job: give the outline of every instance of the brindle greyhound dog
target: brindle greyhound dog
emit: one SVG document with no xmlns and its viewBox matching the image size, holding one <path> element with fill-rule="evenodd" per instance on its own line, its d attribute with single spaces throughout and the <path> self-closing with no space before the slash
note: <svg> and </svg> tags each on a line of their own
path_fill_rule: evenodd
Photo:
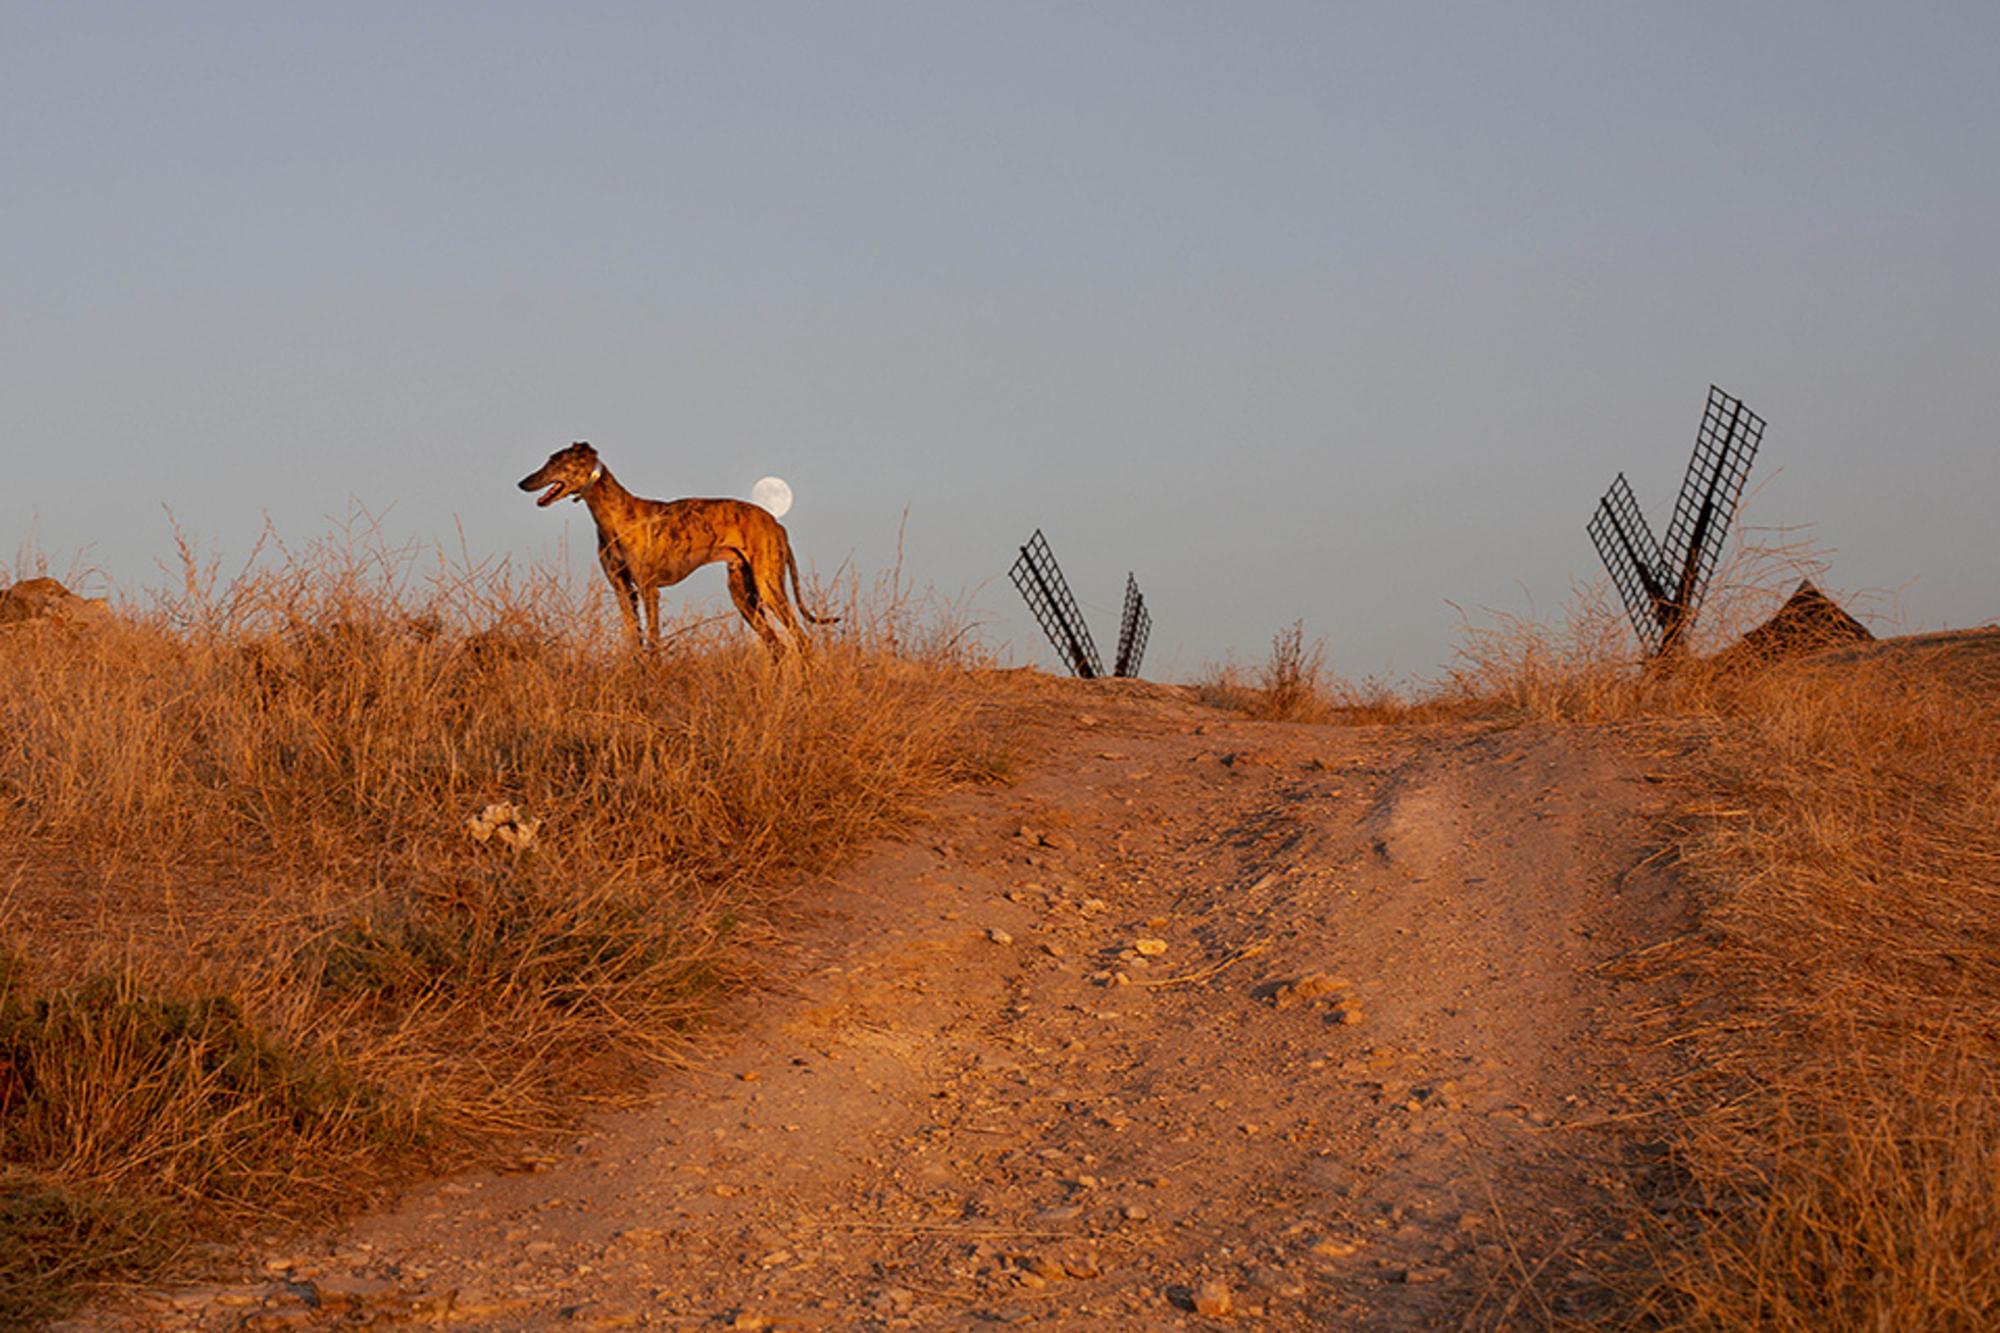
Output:
<svg viewBox="0 0 2000 1333">
<path fill-rule="evenodd" d="M 633 640 L 642 648 L 658 643 L 659 589 L 679 583 L 695 570 L 715 561 L 727 564 L 729 590 L 737 609 L 776 657 L 785 650 L 780 626 L 802 652 L 807 648 L 803 629 L 784 590 L 787 574 L 805 619 L 816 624 L 835 623 L 839 618 L 817 616 L 804 608 L 795 561 L 785 529 L 768 511 L 752 503 L 731 499 L 684 499 L 664 502 L 636 497 L 618 483 L 589 443 L 577 442 L 552 454 L 544 465 L 518 483 L 524 492 L 547 488 L 536 503 L 545 507 L 567 496 L 586 503 L 596 524 L 599 559 Z M 639 609 L 644 606 L 645 630 L 640 629 Z"/>
</svg>

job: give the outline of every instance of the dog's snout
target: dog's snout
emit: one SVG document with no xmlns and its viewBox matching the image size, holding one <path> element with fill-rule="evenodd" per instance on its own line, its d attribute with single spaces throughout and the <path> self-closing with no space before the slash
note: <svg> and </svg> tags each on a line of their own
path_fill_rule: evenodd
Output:
<svg viewBox="0 0 2000 1333">
<path fill-rule="evenodd" d="M 539 471 L 525 477 L 517 484 L 519 489 L 526 491 L 533 491 L 538 489 L 538 484 Z"/>
</svg>

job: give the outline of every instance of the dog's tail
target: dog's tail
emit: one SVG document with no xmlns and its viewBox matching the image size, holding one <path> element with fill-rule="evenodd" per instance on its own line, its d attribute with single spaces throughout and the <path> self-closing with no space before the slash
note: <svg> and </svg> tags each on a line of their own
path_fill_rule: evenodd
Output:
<svg viewBox="0 0 2000 1333">
<path fill-rule="evenodd" d="M 784 555 L 785 571 L 789 576 L 794 600 L 801 615 L 809 622 L 821 625 L 839 623 L 840 616 L 823 616 L 813 613 L 806 605 L 801 588 L 796 562 L 788 538 L 784 542 Z"/>
</svg>

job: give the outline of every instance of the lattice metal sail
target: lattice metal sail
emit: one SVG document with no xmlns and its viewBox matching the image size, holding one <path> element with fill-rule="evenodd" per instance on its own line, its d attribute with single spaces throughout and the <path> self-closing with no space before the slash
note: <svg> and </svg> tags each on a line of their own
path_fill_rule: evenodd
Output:
<svg viewBox="0 0 2000 1333">
<path fill-rule="evenodd" d="M 1669 645 L 1690 624 L 1704 597 L 1719 559 L 1766 425 L 1763 419 L 1718 388 L 1711 386 L 1695 448 L 1662 548 L 1661 572 L 1678 571 L 1671 605 L 1676 614 L 1666 636 Z"/>
<path fill-rule="evenodd" d="M 1118 677 L 1137 677 L 1151 628 L 1150 615 L 1133 573 L 1128 573 L 1114 673 Z"/>
<path fill-rule="evenodd" d="M 1620 473 L 1587 527 L 1590 537 L 1619 591 L 1636 632 L 1650 651 L 1658 652 L 1662 644 L 1666 596 L 1657 572 L 1661 566 L 1659 547 L 1636 502 L 1626 477 Z"/>
<path fill-rule="evenodd" d="M 1023 596 L 1053 646 L 1075 675 L 1087 679 L 1102 676 L 1104 670 L 1084 619 L 1042 532 L 1038 528 L 1009 571 L 1011 579 Z"/>
<path fill-rule="evenodd" d="M 1656 543 L 1622 472 L 1598 507 L 1587 530 L 1619 590 L 1638 637 L 1656 654 L 1671 650 L 1686 632 L 1705 597 L 1767 423 L 1720 388 L 1711 386 L 1694 450 L 1664 542 Z"/>
</svg>

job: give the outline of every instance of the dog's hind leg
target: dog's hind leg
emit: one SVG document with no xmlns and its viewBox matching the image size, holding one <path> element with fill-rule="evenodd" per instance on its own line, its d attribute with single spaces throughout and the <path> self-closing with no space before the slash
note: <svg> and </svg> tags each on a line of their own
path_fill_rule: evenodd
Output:
<svg viewBox="0 0 2000 1333">
<path fill-rule="evenodd" d="M 744 619 L 760 637 L 774 657 L 782 656 L 784 645 L 770 621 L 770 608 L 760 598 L 754 572 L 745 556 L 732 549 L 725 556 L 728 572 L 728 585 L 733 602 Z"/>
<path fill-rule="evenodd" d="M 810 656 L 811 647 L 810 640 L 797 613 L 786 595 L 782 568 L 772 572 L 771 581 L 761 588 L 761 600 L 765 614 L 777 623 L 802 658 Z"/>
</svg>

